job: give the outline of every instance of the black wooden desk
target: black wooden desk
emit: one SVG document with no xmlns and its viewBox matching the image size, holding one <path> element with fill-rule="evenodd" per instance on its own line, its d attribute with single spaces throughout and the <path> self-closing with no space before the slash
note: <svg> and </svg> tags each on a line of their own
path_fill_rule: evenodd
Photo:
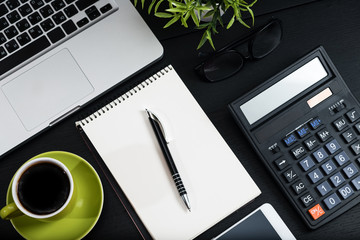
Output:
<svg viewBox="0 0 360 240">
<path fill-rule="evenodd" d="M 284 33 L 282 41 L 278 49 L 266 58 L 256 62 L 247 62 L 243 70 L 235 76 L 225 81 L 214 83 L 208 83 L 201 80 L 193 71 L 193 67 L 201 61 L 197 55 L 196 47 L 203 32 L 193 31 L 185 31 L 180 34 L 167 33 L 158 26 L 163 22 L 152 17 L 144 15 L 145 19 L 163 44 L 165 51 L 163 59 L 104 96 L 68 118 L 58 125 L 25 144 L 13 152 L 0 159 L 0 206 L 5 205 L 5 197 L 8 185 L 17 168 L 26 160 L 42 152 L 56 150 L 68 151 L 81 156 L 89 161 L 98 171 L 103 183 L 105 199 L 102 215 L 93 230 L 87 235 L 87 239 L 139 239 L 140 235 L 134 226 L 88 150 L 82 140 L 75 127 L 74 122 L 97 108 L 111 95 L 117 95 L 133 81 L 144 79 L 147 75 L 169 64 L 173 65 L 185 83 L 211 120 L 263 192 L 257 199 L 199 236 L 199 239 L 209 239 L 215 236 L 265 202 L 272 204 L 286 223 L 297 239 L 359 239 L 360 233 L 360 204 L 324 226 L 314 231 L 307 229 L 292 207 L 282 194 L 234 122 L 227 108 L 228 103 L 250 90 L 287 66 L 300 57 L 319 45 L 323 45 L 336 66 L 355 96 L 360 100 L 360 85 L 358 80 L 360 73 L 360 1 L 356 0 L 343 1 L 331 0 L 317 1 L 293 7 L 287 7 L 267 14 L 261 11 L 261 1 L 257 2 L 260 14 L 256 17 L 256 25 L 264 24 L 271 16 L 282 20 Z M 245 29 L 237 24 L 229 30 L 220 32 L 214 39 L 215 45 L 219 47 L 245 34 Z M 0 239 L 16 239 L 20 237 L 9 222 L 0 221 Z M 206 46 L 201 51 L 210 51 L 210 47 Z"/>
</svg>

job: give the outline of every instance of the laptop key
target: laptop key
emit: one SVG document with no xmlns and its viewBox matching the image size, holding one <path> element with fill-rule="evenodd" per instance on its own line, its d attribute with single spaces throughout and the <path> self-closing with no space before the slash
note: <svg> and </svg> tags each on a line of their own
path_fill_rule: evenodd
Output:
<svg viewBox="0 0 360 240">
<path fill-rule="evenodd" d="M 8 52 L 11 53 L 18 49 L 19 47 L 18 43 L 17 43 L 14 39 L 6 43 L 4 44 L 6 45 L 4 45 Z"/>
<path fill-rule="evenodd" d="M 18 0 L 10 0 L 6 1 L 6 3 L 9 9 L 12 10 L 18 7 L 19 5 L 20 7 L 20 4 Z"/>
<path fill-rule="evenodd" d="M 95 19 L 101 15 L 97 8 L 94 6 L 91 7 L 86 10 L 85 11 L 85 12 L 89 18 L 90 20 L 94 20 Z"/>
<path fill-rule="evenodd" d="M 29 27 L 30 29 L 30 25 L 29 22 L 25 19 L 24 19 L 20 20 L 20 21 L 16 23 L 16 25 L 19 31 L 22 32 L 28 29 Z"/>
<path fill-rule="evenodd" d="M 23 15 L 23 17 L 28 15 L 28 14 L 32 13 L 33 10 L 32 9 L 29 4 L 28 5 L 27 3 L 23 5 L 18 9 L 21 15 L 22 17 Z"/>
<path fill-rule="evenodd" d="M 53 9 L 48 5 L 47 5 L 43 7 L 38 11 L 41 13 L 41 14 L 43 18 L 46 18 L 54 13 Z"/>
<path fill-rule="evenodd" d="M 111 4 L 106 4 L 106 5 L 100 8 L 101 13 L 105 13 L 110 10 L 112 9 L 112 8 Z"/>
<path fill-rule="evenodd" d="M 68 21 L 62 24 L 62 26 L 64 30 L 67 34 L 71 34 L 72 32 L 76 31 L 77 27 L 76 26 L 72 20 L 68 20 Z"/>
<path fill-rule="evenodd" d="M 61 12 L 59 12 L 55 14 L 52 16 L 52 18 L 57 25 L 58 25 L 65 21 L 66 20 L 66 16 Z"/>
<path fill-rule="evenodd" d="M 51 3 L 51 4 L 55 10 L 56 11 L 58 11 L 64 7 L 65 7 L 65 3 L 61 0 L 56 0 Z"/>
<path fill-rule="evenodd" d="M 2 75 L 10 70 L 15 67 L 27 60 L 31 57 L 45 49 L 50 46 L 50 43 L 48 39 L 44 36 L 42 36 L 14 53 L 6 58 L 0 61 L 0 75 Z"/>
<path fill-rule="evenodd" d="M 4 30 L 4 32 L 7 38 L 10 39 L 16 36 L 17 34 L 18 36 L 18 32 L 17 30 L 14 26 L 10 26 L 10 27 Z"/>
<path fill-rule="evenodd" d="M 77 14 L 78 12 L 78 11 L 74 5 L 71 5 L 69 6 L 65 8 L 64 7 L 64 12 L 69 18 Z"/>
<path fill-rule="evenodd" d="M 0 7 L 0 16 L 2 16 L 9 12 L 9 11 L 5 5 L 6 4 L 1 4 Z"/>
<path fill-rule="evenodd" d="M 33 39 L 34 39 L 40 36 L 43 32 L 39 26 L 36 26 L 34 27 L 30 29 L 29 28 L 29 33 Z"/>
<path fill-rule="evenodd" d="M 4 58 L 7 54 L 5 49 L 1 46 L 0 47 L 0 59 Z"/>
<path fill-rule="evenodd" d="M 57 42 L 66 36 L 62 29 L 59 27 L 58 27 L 53 30 L 52 30 L 47 34 L 49 38 L 52 43 L 56 43 Z"/>
<path fill-rule="evenodd" d="M 86 18 L 83 18 L 77 22 L 77 26 L 80 28 L 87 24 L 88 22 L 89 24 L 89 20 L 85 17 Z"/>
<path fill-rule="evenodd" d="M 6 42 L 6 38 L 3 33 L 0 32 L 0 45 Z"/>
<path fill-rule="evenodd" d="M 42 18 L 38 12 L 34 12 L 34 13 L 28 16 L 28 21 L 29 19 L 30 23 L 34 25 L 38 23 L 42 20 Z"/>
<path fill-rule="evenodd" d="M 20 19 L 21 17 L 17 11 L 16 10 L 12 12 L 11 12 L 8 14 L 6 16 L 10 23 L 14 23 Z"/>
<path fill-rule="evenodd" d="M 32 7 L 36 10 L 44 5 L 44 2 L 41 0 L 31 0 L 30 3 Z"/>
<path fill-rule="evenodd" d="M 98 1 L 99 0 L 79 0 L 75 2 L 76 5 L 79 9 L 81 11 L 92 5 Z"/>
<path fill-rule="evenodd" d="M 45 32 L 50 30 L 51 29 L 55 27 L 55 25 L 52 21 L 51 19 L 48 19 L 44 21 L 40 23 L 40 24 L 42 28 Z"/>
<path fill-rule="evenodd" d="M 3 18 L 0 19 L 0 30 L 2 30 L 7 27 L 9 26 L 9 24 L 7 20 L 3 17 Z"/>
<path fill-rule="evenodd" d="M 26 33 L 23 33 L 16 38 L 20 44 L 22 46 L 30 42 L 31 40 L 30 36 L 25 32 Z"/>
</svg>

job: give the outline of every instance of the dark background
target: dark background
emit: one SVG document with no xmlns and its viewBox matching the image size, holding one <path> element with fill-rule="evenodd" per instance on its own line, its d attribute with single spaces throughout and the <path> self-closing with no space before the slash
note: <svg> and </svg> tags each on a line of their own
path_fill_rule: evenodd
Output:
<svg viewBox="0 0 360 240">
<path fill-rule="evenodd" d="M 209 83 L 202 80 L 192 69 L 202 61 L 196 48 L 203 32 L 191 28 L 185 29 L 178 25 L 167 29 L 161 29 L 166 21 L 147 15 L 147 11 L 137 8 L 165 48 L 164 57 L 158 62 L 130 79 L 126 82 L 71 116 L 56 126 L 34 138 L 10 153 L 0 158 L 0 205 L 4 206 L 8 184 L 16 170 L 28 159 L 42 152 L 57 150 L 72 152 L 88 160 L 98 172 L 102 180 L 104 189 L 104 208 L 99 221 L 86 238 L 91 239 L 139 239 L 140 235 L 113 191 L 75 127 L 74 122 L 101 106 L 108 99 L 118 95 L 130 87 L 168 64 L 172 64 L 184 82 L 215 126 L 260 188 L 263 193 L 256 199 L 201 235 L 198 239 L 211 239 L 264 203 L 271 203 L 291 230 L 297 239 L 360 239 L 360 205 L 356 206 L 336 219 L 316 230 L 308 229 L 273 180 L 230 115 L 227 106 L 230 102 L 257 86 L 319 45 L 323 46 L 357 99 L 360 99 L 360 87 L 358 79 L 360 68 L 360 1 L 355 0 L 343 1 L 332 0 L 318 1 L 259 0 L 254 9 L 256 16 L 255 25 L 260 26 L 272 17 L 279 18 L 283 25 L 283 38 L 279 48 L 261 61 L 247 62 L 243 70 L 231 78 L 217 83 Z M 214 38 L 214 43 L 217 48 L 250 32 L 238 23 L 228 30 L 220 30 Z M 12 239 L 21 238 L 8 221 L 0 221 L 0 239 Z M 206 43 L 201 52 L 213 51 Z"/>
</svg>

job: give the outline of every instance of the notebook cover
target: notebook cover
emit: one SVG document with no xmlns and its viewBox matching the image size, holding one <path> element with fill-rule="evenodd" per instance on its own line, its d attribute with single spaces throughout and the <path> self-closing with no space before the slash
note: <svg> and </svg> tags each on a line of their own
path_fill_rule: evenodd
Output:
<svg viewBox="0 0 360 240">
<path fill-rule="evenodd" d="M 244 168 L 212 124 L 173 68 L 168 66 L 133 89 L 76 124 L 81 127 L 94 146 L 115 179 L 118 183 L 144 225 L 154 239 L 170 239 L 174 237 L 181 239 L 192 239 L 220 221 L 233 212 L 258 196 L 261 192 Z M 185 186 L 191 203 L 191 213 L 187 210 L 178 193 L 147 116 L 145 108 L 149 109 L 156 113 L 165 126 L 165 130 L 170 141 L 169 147 Z"/>
</svg>

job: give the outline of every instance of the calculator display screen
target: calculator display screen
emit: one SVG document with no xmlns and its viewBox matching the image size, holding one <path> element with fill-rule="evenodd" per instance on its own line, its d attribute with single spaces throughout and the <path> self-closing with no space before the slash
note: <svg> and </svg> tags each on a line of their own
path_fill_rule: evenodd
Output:
<svg viewBox="0 0 360 240">
<path fill-rule="evenodd" d="M 279 81 L 240 106 L 240 108 L 244 114 L 249 124 L 252 124 L 280 106 L 285 103 L 289 100 L 327 76 L 328 74 L 318 57 L 316 57 Z"/>
</svg>

